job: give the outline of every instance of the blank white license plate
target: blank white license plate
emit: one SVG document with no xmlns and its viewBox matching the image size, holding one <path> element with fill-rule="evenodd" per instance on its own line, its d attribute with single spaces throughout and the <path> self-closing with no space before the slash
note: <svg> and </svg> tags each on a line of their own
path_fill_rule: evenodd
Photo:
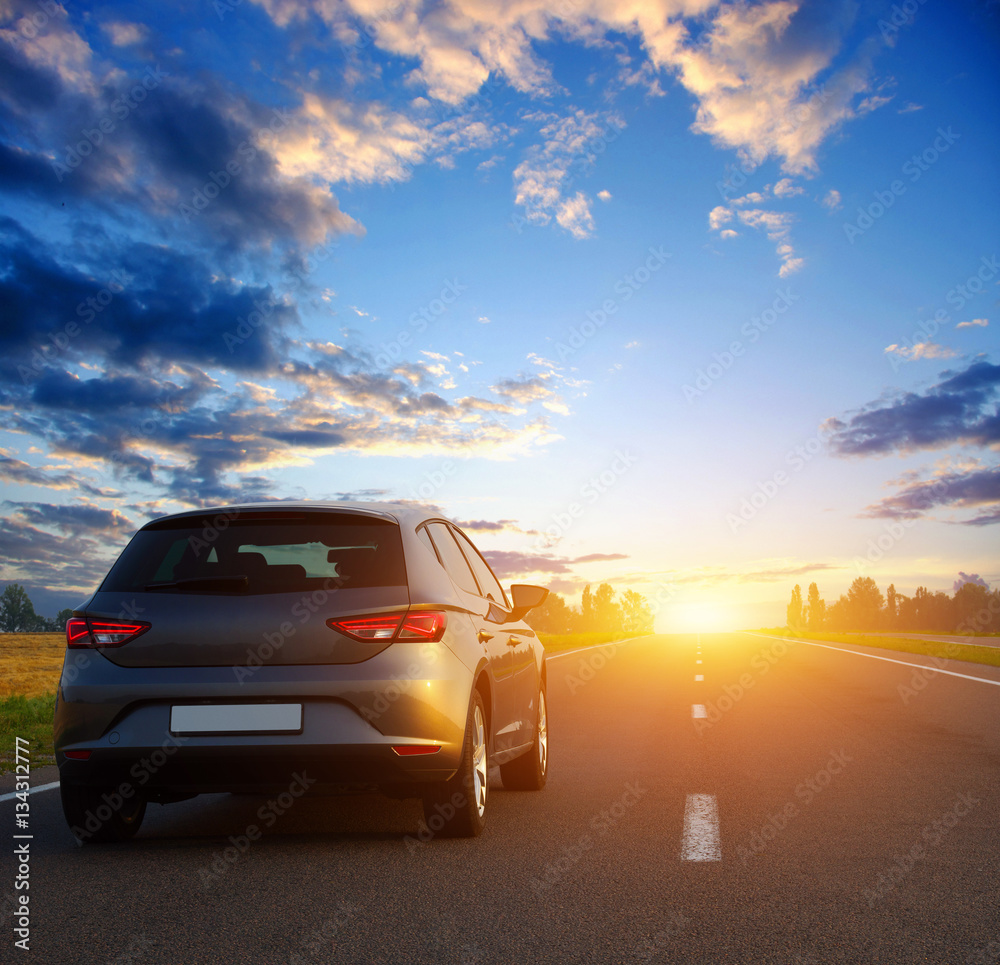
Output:
<svg viewBox="0 0 1000 965">
<path fill-rule="evenodd" d="M 302 704 L 239 704 L 235 705 L 183 705 L 171 707 L 170 730 L 174 733 L 285 733 L 302 731 Z"/>
</svg>

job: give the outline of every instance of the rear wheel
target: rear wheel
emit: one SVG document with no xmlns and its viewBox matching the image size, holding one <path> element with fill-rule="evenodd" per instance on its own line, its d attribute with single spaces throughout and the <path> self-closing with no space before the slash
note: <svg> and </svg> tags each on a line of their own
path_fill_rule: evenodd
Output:
<svg viewBox="0 0 1000 965">
<path fill-rule="evenodd" d="M 510 762 L 499 766 L 504 787 L 510 790 L 539 790 L 544 787 L 547 779 L 548 754 L 547 711 L 544 687 L 540 687 L 537 702 L 538 709 L 534 745 L 531 750 Z"/>
<path fill-rule="evenodd" d="M 67 822 L 80 844 L 116 842 L 130 839 L 135 835 L 142 823 L 146 809 L 146 799 L 138 793 L 125 800 L 115 787 L 104 788 L 81 785 L 60 781 L 60 791 L 63 811 Z"/>
<path fill-rule="evenodd" d="M 488 739 L 484 701 L 478 690 L 474 690 L 471 698 L 460 767 L 453 777 L 428 793 L 423 802 L 426 823 L 432 833 L 445 837 L 472 837 L 480 835 L 485 825 L 486 805 L 488 785 Z"/>
</svg>

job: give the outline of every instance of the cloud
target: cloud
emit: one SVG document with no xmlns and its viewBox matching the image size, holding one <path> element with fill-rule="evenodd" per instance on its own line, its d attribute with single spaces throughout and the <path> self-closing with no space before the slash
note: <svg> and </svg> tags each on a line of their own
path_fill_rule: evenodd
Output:
<svg viewBox="0 0 1000 965">
<path fill-rule="evenodd" d="M 790 178 L 785 178 L 778 181 L 774 186 L 773 190 L 774 196 L 779 198 L 792 197 L 804 194 L 806 190 L 801 186 L 795 185 Z"/>
<path fill-rule="evenodd" d="M 953 593 L 957 593 L 962 586 L 968 584 L 977 585 L 988 589 L 990 585 L 977 574 L 970 575 L 960 571 L 959 574 L 959 579 L 954 582 L 953 587 Z"/>
<path fill-rule="evenodd" d="M 902 107 L 897 109 L 897 113 L 900 114 L 910 113 L 922 110 L 924 106 L 911 102 L 909 102 Z"/>
<path fill-rule="evenodd" d="M 144 41 L 148 35 L 148 28 L 144 25 L 135 23 L 119 21 L 113 21 L 101 25 L 101 29 L 107 33 L 113 45 L 117 47 L 136 45 Z"/>
<path fill-rule="evenodd" d="M 609 562 L 629 558 L 624 554 L 607 554 L 595 553 L 575 558 L 558 557 L 547 554 L 534 554 L 515 551 L 490 551 L 483 554 L 498 577 L 504 579 L 526 576 L 537 573 L 554 574 L 572 574 L 572 565 L 596 562 Z"/>
<path fill-rule="evenodd" d="M 977 360 L 963 370 L 942 372 L 942 380 L 922 393 L 904 392 L 891 401 L 877 401 L 855 413 L 846 422 L 835 418 L 827 421 L 826 428 L 831 433 L 829 441 L 832 452 L 841 456 L 882 454 L 894 451 L 905 452 L 938 448 L 958 443 L 991 446 L 1000 442 L 1000 412 L 996 403 L 1000 392 L 1000 366 Z"/>
<path fill-rule="evenodd" d="M 514 169 L 515 203 L 524 208 L 526 223 L 544 225 L 554 220 L 576 238 L 587 238 L 593 233 L 594 225 L 589 198 L 581 191 L 569 193 L 578 176 L 592 167 L 597 156 L 624 129 L 624 121 L 616 115 L 591 113 L 578 109 L 563 116 L 540 113 L 529 114 L 525 120 L 541 123 L 540 134 L 543 142 L 528 148 L 525 159 Z"/>
<path fill-rule="evenodd" d="M 961 329 L 971 327 L 987 327 L 989 323 L 987 319 L 983 318 L 978 318 L 967 321 L 964 321 L 957 324 L 956 328 Z"/>
<path fill-rule="evenodd" d="M 985 509 L 986 513 L 961 522 L 973 525 L 1000 522 L 1000 466 L 985 468 L 966 468 L 940 473 L 929 479 L 914 481 L 904 486 L 899 492 L 868 507 L 862 515 L 866 517 L 915 519 L 926 515 L 936 507 Z"/>
<path fill-rule="evenodd" d="M 612 199 L 612 195 L 608 190 L 602 190 L 597 193 L 597 197 L 604 202 L 608 202 Z"/>
<path fill-rule="evenodd" d="M 805 260 L 797 256 L 790 241 L 790 229 L 795 220 L 794 215 L 786 212 L 769 211 L 760 209 L 750 209 L 736 211 L 738 219 L 745 225 L 764 231 L 769 239 L 777 243 L 776 251 L 782 263 L 779 272 L 779 277 L 785 277 L 801 268 Z"/>
<path fill-rule="evenodd" d="M 824 196 L 821 201 L 821 204 L 829 210 L 835 210 L 841 207 L 842 202 L 840 193 L 835 189 L 830 189 Z"/>
<path fill-rule="evenodd" d="M 891 354 L 909 361 L 924 359 L 945 359 L 957 357 L 960 353 L 955 350 L 930 342 L 919 342 L 909 346 L 893 344 L 886 347 L 885 354 Z"/>
<path fill-rule="evenodd" d="M 709 214 L 709 226 L 710 230 L 719 230 L 721 226 L 732 221 L 733 216 L 733 212 L 728 206 L 720 205 L 712 209 Z"/>
<path fill-rule="evenodd" d="M 735 238 L 739 236 L 735 230 L 729 229 L 725 229 L 720 232 L 720 238 L 724 240 Z"/>
</svg>

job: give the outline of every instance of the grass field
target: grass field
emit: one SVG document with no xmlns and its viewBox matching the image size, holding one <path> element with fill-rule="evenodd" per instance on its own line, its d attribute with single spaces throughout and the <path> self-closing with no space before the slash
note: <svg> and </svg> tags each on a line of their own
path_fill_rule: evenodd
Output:
<svg viewBox="0 0 1000 965">
<path fill-rule="evenodd" d="M 597 646 L 616 641 L 646 635 L 622 632 L 595 632 L 564 634 L 558 634 L 537 633 L 547 653 L 592 646 Z"/>
<path fill-rule="evenodd" d="M 1000 667 L 1000 647 L 968 645 L 940 641 L 866 635 L 862 633 L 828 633 L 822 632 L 792 633 L 785 628 L 766 628 L 760 631 L 793 639 L 802 639 L 876 647 L 889 650 Z"/>
</svg>

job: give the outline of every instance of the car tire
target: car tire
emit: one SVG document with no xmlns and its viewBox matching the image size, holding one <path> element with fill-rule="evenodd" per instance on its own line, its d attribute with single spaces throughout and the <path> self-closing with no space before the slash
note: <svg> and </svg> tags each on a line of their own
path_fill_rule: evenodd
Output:
<svg viewBox="0 0 1000 965">
<path fill-rule="evenodd" d="M 425 821 L 432 834 L 443 837 L 475 837 L 481 834 L 485 826 L 488 785 L 488 748 L 489 742 L 484 701 L 478 690 L 473 690 L 469 710 L 460 767 L 453 777 L 430 790 L 423 800 Z"/>
<path fill-rule="evenodd" d="M 544 686 L 540 687 L 537 700 L 538 711 L 533 745 L 531 750 L 509 762 L 500 766 L 501 777 L 505 789 L 535 791 L 540 790 L 545 786 L 548 770 L 548 751 L 547 706 Z"/>
<path fill-rule="evenodd" d="M 121 798 L 116 788 L 91 787 L 60 781 L 60 791 L 63 813 L 70 828 L 80 844 L 119 842 L 132 838 L 140 828 L 145 814 L 147 802 L 143 795 L 137 794 L 128 799 L 122 799 L 119 808 L 112 808 L 107 799 Z"/>
</svg>

